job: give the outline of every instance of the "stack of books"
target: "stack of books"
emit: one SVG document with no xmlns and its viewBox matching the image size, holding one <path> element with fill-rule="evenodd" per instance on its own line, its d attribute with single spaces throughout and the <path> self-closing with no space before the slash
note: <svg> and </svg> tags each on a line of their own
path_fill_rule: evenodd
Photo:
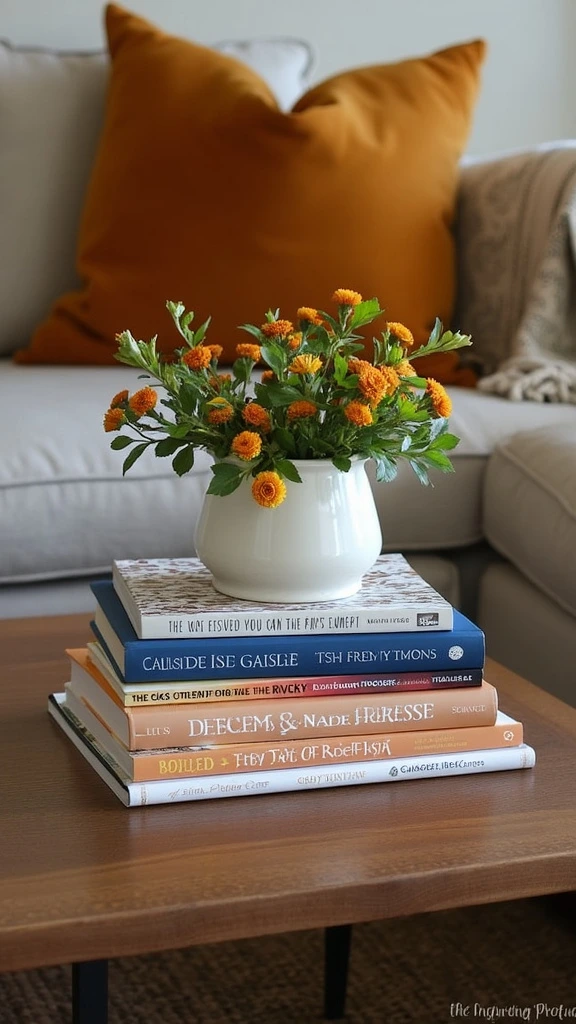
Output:
<svg viewBox="0 0 576 1024">
<path fill-rule="evenodd" d="M 50 695 L 49 713 L 111 789 L 128 806 L 498 771 L 533 767 L 535 752 L 523 742 L 523 725 L 499 711 L 496 689 L 484 679 L 484 634 L 419 577 L 400 554 L 384 554 L 376 561 L 357 595 L 331 603 L 258 606 L 222 595 L 213 588 L 209 572 L 197 558 L 115 561 L 112 579 L 93 583 L 97 611 L 91 626 L 95 638 L 86 648 L 68 651 L 71 675 L 64 692 Z"/>
</svg>

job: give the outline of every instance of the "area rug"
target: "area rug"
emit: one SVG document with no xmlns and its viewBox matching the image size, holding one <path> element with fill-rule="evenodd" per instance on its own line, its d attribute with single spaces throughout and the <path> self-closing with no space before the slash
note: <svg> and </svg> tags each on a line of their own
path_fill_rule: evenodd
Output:
<svg viewBox="0 0 576 1024">
<path fill-rule="evenodd" d="M 515 1020 L 546 1021 L 576 1019 L 576 919 L 561 914 L 545 900 L 530 900 L 354 926 L 346 1020 L 350 1024 L 449 1024 L 454 1021 Z M 322 984 L 323 932 L 309 931 L 219 944 L 116 961 L 110 968 L 110 1024 L 312 1024 L 322 1019 Z M 52 968 L 0 976 L 0 1024 L 70 1024 L 69 968 Z"/>
</svg>

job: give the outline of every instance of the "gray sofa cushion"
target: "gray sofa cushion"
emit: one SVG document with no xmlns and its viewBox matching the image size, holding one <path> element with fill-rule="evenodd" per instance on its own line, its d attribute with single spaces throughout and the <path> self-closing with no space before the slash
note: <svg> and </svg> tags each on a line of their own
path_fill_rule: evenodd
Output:
<svg viewBox="0 0 576 1024">
<path fill-rule="evenodd" d="M 110 451 L 111 436 L 102 431 L 102 418 L 112 395 L 125 387 L 137 389 L 137 371 L 122 366 L 106 368 L 19 366 L 0 360 L 0 405 L 9 428 L 0 434 L 0 584 L 53 579 L 107 572 L 114 558 L 179 556 L 193 553 L 193 532 L 210 475 L 210 457 L 200 452 L 193 473 L 177 479 L 168 460 L 145 455 L 123 479 L 121 471 L 123 453 Z M 463 440 L 455 452 L 456 474 L 435 474 L 433 487 L 422 489 L 409 467 L 403 467 L 395 483 L 375 486 L 385 545 L 388 550 L 414 551 L 464 546 L 482 537 L 481 502 L 486 457 L 500 440 L 529 425 L 568 422 L 576 425 L 576 411 L 573 407 L 518 404 L 453 387 L 454 414 L 451 427 Z"/>
<path fill-rule="evenodd" d="M 530 580 L 569 613 L 576 616 L 576 409 L 572 422 L 519 433 L 497 446 L 488 466 L 484 499 L 484 516 L 486 536 L 494 547 L 503 554 Z"/>
</svg>

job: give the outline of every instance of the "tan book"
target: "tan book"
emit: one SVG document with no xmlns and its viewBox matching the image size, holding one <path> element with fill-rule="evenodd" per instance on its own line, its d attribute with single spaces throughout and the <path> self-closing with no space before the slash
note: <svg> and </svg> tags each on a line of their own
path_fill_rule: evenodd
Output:
<svg viewBox="0 0 576 1024">
<path fill-rule="evenodd" d="M 66 706 L 118 765 L 130 781 L 141 782 L 171 778 L 190 778 L 287 768 L 308 768 L 330 765 L 445 753 L 450 754 L 518 745 L 523 742 L 523 729 L 521 724 L 499 712 L 496 724 L 489 726 L 343 736 L 259 743 L 240 743 L 167 748 L 150 751 L 129 751 L 110 731 L 84 701 L 71 692 L 66 686 Z"/>
<path fill-rule="evenodd" d="M 251 702 L 231 701 L 192 707 L 185 705 L 122 707 L 104 679 L 84 670 L 72 672 L 68 688 L 74 695 L 88 704 L 92 710 L 129 750 L 149 750 L 161 747 L 183 747 L 199 743 L 220 744 L 291 740 L 333 736 L 393 732 L 494 725 L 497 713 L 497 692 L 491 684 L 484 682 L 480 687 L 408 693 L 376 693 L 365 696 L 330 696 L 266 699 Z M 83 670 L 76 654 L 71 652 L 72 661 Z"/>
</svg>

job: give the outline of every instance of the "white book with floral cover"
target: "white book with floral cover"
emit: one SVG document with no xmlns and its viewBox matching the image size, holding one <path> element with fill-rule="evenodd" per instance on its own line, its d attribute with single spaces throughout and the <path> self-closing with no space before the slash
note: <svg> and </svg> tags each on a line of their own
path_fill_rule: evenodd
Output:
<svg viewBox="0 0 576 1024">
<path fill-rule="evenodd" d="M 259 604 L 226 596 L 213 588 L 211 574 L 198 558 L 116 560 L 113 564 L 113 585 L 139 639 L 166 639 L 301 635 L 306 634 L 344 634 L 448 631 L 453 628 L 453 607 L 414 571 L 402 554 L 382 554 L 364 577 L 361 589 L 353 596 L 330 602 L 282 604 L 273 603 Z"/>
</svg>

